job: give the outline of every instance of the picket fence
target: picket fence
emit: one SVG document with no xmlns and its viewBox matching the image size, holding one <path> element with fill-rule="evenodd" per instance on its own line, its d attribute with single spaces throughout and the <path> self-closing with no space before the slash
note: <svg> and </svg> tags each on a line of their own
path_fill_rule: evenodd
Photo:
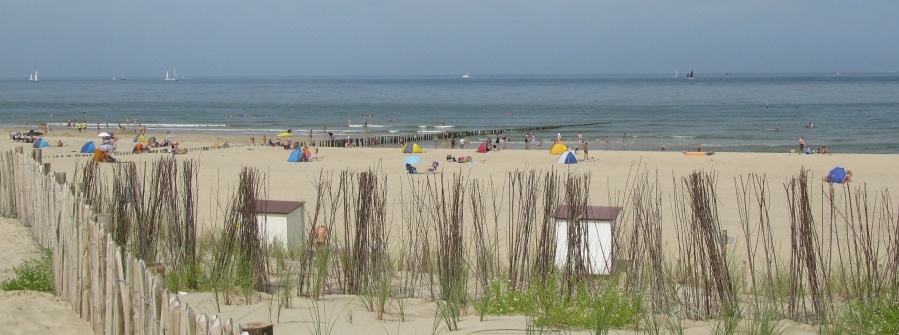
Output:
<svg viewBox="0 0 899 335">
<path fill-rule="evenodd" d="M 0 215 L 17 218 L 32 230 L 35 239 L 40 245 L 53 251 L 53 267 L 56 295 L 68 302 L 79 316 L 90 324 L 96 334 L 117 334 L 230 335 L 236 332 L 231 319 L 222 319 L 217 316 L 200 313 L 179 299 L 178 295 L 165 289 L 163 275 L 114 242 L 111 233 L 111 215 L 94 212 L 82 197 L 83 184 L 66 182 L 65 173 L 52 173 L 49 164 L 43 164 L 39 149 L 28 152 L 19 147 L 0 155 Z"/>
</svg>

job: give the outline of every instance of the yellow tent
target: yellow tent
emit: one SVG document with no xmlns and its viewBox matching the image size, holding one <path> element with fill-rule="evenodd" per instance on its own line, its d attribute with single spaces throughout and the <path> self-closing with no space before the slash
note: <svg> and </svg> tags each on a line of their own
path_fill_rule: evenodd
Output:
<svg viewBox="0 0 899 335">
<path fill-rule="evenodd" d="M 554 155 L 560 155 L 569 149 L 568 148 L 563 142 L 556 142 L 551 148 L 549 152 Z"/>
<path fill-rule="evenodd" d="M 403 149 L 403 153 L 421 153 L 423 152 L 419 145 L 415 143 L 408 143 L 404 145 Z"/>
<path fill-rule="evenodd" d="M 276 136 L 281 137 L 290 137 L 292 134 L 289 132 L 283 132 Z"/>
</svg>

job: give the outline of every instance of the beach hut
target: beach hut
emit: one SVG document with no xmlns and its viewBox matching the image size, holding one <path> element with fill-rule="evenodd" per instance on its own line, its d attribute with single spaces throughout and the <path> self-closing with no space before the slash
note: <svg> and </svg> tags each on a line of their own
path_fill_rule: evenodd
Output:
<svg viewBox="0 0 899 335">
<path fill-rule="evenodd" d="M 560 155 L 557 161 L 557 163 L 562 164 L 574 164 L 578 163 L 578 161 L 574 152 L 569 150 L 565 152 Z"/>
<path fill-rule="evenodd" d="M 557 207 L 553 215 L 556 225 L 556 249 L 555 264 L 559 267 L 565 267 L 568 260 L 568 250 L 580 250 L 580 254 L 583 255 L 583 265 L 589 273 L 594 274 L 607 275 L 611 274 L 617 255 L 617 246 L 614 239 L 616 232 L 616 220 L 623 207 L 598 206 L 571 207 L 564 205 Z M 581 233 L 577 246 L 569 246 L 568 240 L 569 236 L 576 236 Z"/>
<path fill-rule="evenodd" d="M 302 149 L 296 149 L 291 152 L 291 153 L 288 159 L 288 162 L 300 162 L 304 161 L 304 157 L 305 157 Z"/>
<path fill-rule="evenodd" d="M 85 143 L 82 147 L 79 153 L 93 153 L 96 148 L 94 143 L 92 141 Z"/>
<path fill-rule="evenodd" d="M 489 151 L 489 145 L 488 141 L 485 141 L 481 143 L 476 151 L 476 152 L 481 153 L 485 153 Z"/>
<path fill-rule="evenodd" d="M 38 138 L 33 144 L 33 148 L 43 148 L 48 147 L 48 145 L 47 141 L 42 138 Z"/>
<path fill-rule="evenodd" d="M 423 152 L 419 145 L 416 144 L 418 143 L 408 143 L 404 145 L 403 149 L 403 153 L 421 153 Z"/>
<path fill-rule="evenodd" d="M 304 217 L 304 202 L 300 201 L 270 200 L 257 200 L 256 204 L 257 216 L 257 221 L 260 235 L 265 237 L 266 241 L 271 244 L 276 241 L 289 248 L 293 248 L 297 249 L 302 247 L 305 240 L 306 232 Z"/>
<path fill-rule="evenodd" d="M 146 142 L 146 140 L 145 136 L 141 134 L 136 136 L 135 137 L 133 141 L 134 142 Z"/>
<path fill-rule="evenodd" d="M 550 153 L 555 155 L 559 155 L 567 151 L 568 151 L 568 147 L 562 142 L 557 142 L 550 148 Z"/>
</svg>

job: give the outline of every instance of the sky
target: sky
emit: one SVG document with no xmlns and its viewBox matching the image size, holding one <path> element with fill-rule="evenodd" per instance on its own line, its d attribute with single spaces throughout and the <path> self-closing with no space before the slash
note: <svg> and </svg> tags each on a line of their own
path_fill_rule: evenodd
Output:
<svg viewBox="0 0 899 335">
<path fill-rule="evenodd" d="M 395 1 L 292 0 L 214 1 L 207 0 L 171 1 L 52 0 L 32 1 L 0 0 L 0 78 L 19 78 L 37 70 L 43 79 L 58 77 L 162 76 L 175 68 L 180 76 L 347 76 L 487 75 L 560 74 L 645 74 L 695 71 L 699 73 L 806 73 L 899 71 L 899 1 L 763 0 L 752 1 L 708 0 L 655 1 L 651 0 L 576 1 L 496 0 L 449 1 L 423 0 Z"/>
</svg>

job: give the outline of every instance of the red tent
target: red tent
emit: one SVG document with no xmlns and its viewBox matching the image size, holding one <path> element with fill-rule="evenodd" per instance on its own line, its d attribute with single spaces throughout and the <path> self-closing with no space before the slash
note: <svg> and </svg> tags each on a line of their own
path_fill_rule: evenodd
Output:
<svg viewBox="0 0 899 335">
<path fill-rule="evenodd" d="M 488 145 L 487 141 L 483 141 L 479 146 L 476 152 L 481 153 L 486 153 L 488 150 Z"/>
</svg>

